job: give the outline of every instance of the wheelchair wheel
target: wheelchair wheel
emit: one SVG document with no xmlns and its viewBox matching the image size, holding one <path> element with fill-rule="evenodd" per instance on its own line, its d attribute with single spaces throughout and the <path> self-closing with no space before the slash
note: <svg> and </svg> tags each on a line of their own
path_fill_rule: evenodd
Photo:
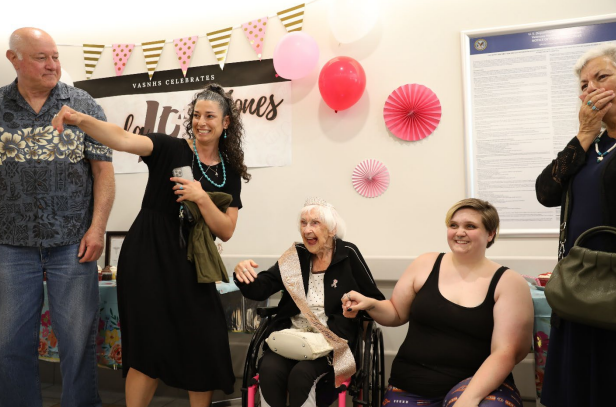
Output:
<svg viewBox="0 0 616 407">
<path fill-rule="evenodd" d="M 265 334 L 270 321 L 269 318 L 263 318 L 257 330 L 253 335 L 250 342 L 246 359 L 242 381 L 242 386 L 241 390 L 242 394 L 242 407 L 248 407 L 247 389 L 254 384 L 254 377 L 258 371 L 258 363 L 263 351 L 263 345 L 265 338 Z M 257 392 L 255 399 L 255 407 L 259 406 L 260 404 Z"/>
<path fill-rule="evenodd" d="M 365 371 L 363 367 L 365 354 L 364 350 L 365 346 L 365 338 L 362 338 L 357 341 L 354 351 L 354 354 L 356 358 L 357 366 L 356 372 L 352 378 L 349 387 L 348 391 L 352 398 L 352 402 L 353 406 L 357 407 L 363 405 L 362 396 L 362 390 L 364 383 Z"/>
<path fill-rule="evenodd" d="M 356 396 L 353 400 L 355 406 L 372 406 L 373 395 L 371 390 L 372 384 L 372 370 L 374 361 L 372 357 L 373 339 L 372 331 L 375 323 L 371 320 L 366 327 L 366 331 L 363 340 L 359 341 L 361 345 L 359 349 L 360 363 L 356 373 L 356 391 L 355 389 Z"/>
<path fill-rule="evenodd" d="M 360 391 L 361 399 L 360 405 L 365 406 L 373 406 L 374 395 L 372 390 L 373 384 L 374 356 L 374 344 L 373 340 L 374 338 L 373 332 L 374 328 L 374 322 L 370 321 L 366 329 L 366 333 L 364 341 L 364 345 L 362 361 L 361 393 Z"/>
<path fill-rule="evenodd" d="M 381 328 L 374 328 L 373 333 L 373 338 L 372 342 L 373 348 L 373 354 L 372 352 L 373 361 L 371 374 L 372 378 L 371 383 L 372 389 L 372 406 L 376 407 L 380 406 L 384 398 L 385 388 L 384 350 L 383 338 Z"/>
<path fill-rule="evenodd" d="M 370 321 L 366 329 L 366 335 L 359 350 L 361 350 L 361 361 L 360 368 L 356 374 L 357 379 L 355 393 L 357 397 L 353 399 L 355 406 L 364 406 L 377 407 L 381 405 L 384 395 L 385 390 L 384 355 L 384 347 L 382 333 L 375 323 Z"/>
</svg>

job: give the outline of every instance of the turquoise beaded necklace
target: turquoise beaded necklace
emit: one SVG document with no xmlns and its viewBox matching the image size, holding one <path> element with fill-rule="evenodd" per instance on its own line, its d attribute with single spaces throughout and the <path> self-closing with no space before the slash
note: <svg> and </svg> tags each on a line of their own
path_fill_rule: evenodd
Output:
<svg viewBox="0 0 616 407">
<path fill-rule="evenodd" d="M 616 143 L 612 145 L 609 149 L 602 153 L 600 151 L 598 145 L 600 141 L 602 136 L 605 133 L 600 133 L 594 141 L 595 149 L 598 156 L 596 162 L 599 163 L 605 158 L 603 157 L 616 148 Z"/>
<path fill-rule="evenodd" d="M 222 166 L 223 180 L 221 184 L 217 184 L 211 179 L 209 177 L 203 169 L 199 157 L 197 149 L 196 144 L 195 138 L 193 138 L 193 142 L 194 152 L 196 156 L 198 164 L 199 167 L 204 177 L 213 185 L 219 188 L 223 187 L 225 185 L 226 181 L 226 172 L 225 168 L 224 161 L 220 152 L 219 150 L 218 153 L 221 163 Z"/>
</svg>

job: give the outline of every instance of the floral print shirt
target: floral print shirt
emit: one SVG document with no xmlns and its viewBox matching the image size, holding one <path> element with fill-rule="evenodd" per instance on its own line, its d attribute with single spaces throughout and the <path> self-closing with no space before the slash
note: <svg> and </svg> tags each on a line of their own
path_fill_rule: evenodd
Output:
<svg viewBox="0 0 616 407">
<path fill-rule="evenodd" d="M 0 89 L 0 244 L 34 247 L 54 247 L 78 243 L 91 224 L 93 208 L 93 180 L 89 160 L 112 161 L 112 150 L 95 141 L 75 126 L 67 126 L 61 135 L 51 127 L 51 119 L 65 104 L 80 112 L 85 113 L 101 120 L 106 120 L 104 112 L 91 96 L 84 91 L 59 82 L 52 91 L 39 113 L 35 113 L 19 92 L 16 81 Z"/>
</svg>

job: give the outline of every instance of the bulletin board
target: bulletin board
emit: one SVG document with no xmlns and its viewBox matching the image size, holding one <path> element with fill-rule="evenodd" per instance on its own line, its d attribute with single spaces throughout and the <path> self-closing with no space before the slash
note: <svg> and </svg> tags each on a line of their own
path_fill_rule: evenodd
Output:
<svg viewBox="0 0 616 407">
<path fill-rule="evenodd" d="M 542 171 L 578 132 L 578 114 L 580 106 L 578 81 L 573 71 L 574 64 L 584 52 L 602 43 L 616 42 L 616 14 L 581 19 L 481 30 L 463 31 L 461 36 L 463 67 L 467 196 L 488 200 L 498 209 L 501 221 L 501 236 L 558 236 L 560 208 L 545 208 L 537 200 L 535 192 L 535 180 Z"/>
</svg>

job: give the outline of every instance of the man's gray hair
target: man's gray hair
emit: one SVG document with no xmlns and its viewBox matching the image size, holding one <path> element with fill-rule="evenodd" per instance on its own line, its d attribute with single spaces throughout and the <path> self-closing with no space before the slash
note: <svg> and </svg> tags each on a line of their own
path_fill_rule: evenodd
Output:
<svg viewBox="0 0 616 407">
<path fill-rule="evenodd" d="M 19 60 L 23 60 L 23 55 L 21 51 L 21 47 L 23 40 L 22 36 L 16 33 L 13 33 L 9 38 L 9 49 L 14 52 L 17 56 Z"/>
</svg>

